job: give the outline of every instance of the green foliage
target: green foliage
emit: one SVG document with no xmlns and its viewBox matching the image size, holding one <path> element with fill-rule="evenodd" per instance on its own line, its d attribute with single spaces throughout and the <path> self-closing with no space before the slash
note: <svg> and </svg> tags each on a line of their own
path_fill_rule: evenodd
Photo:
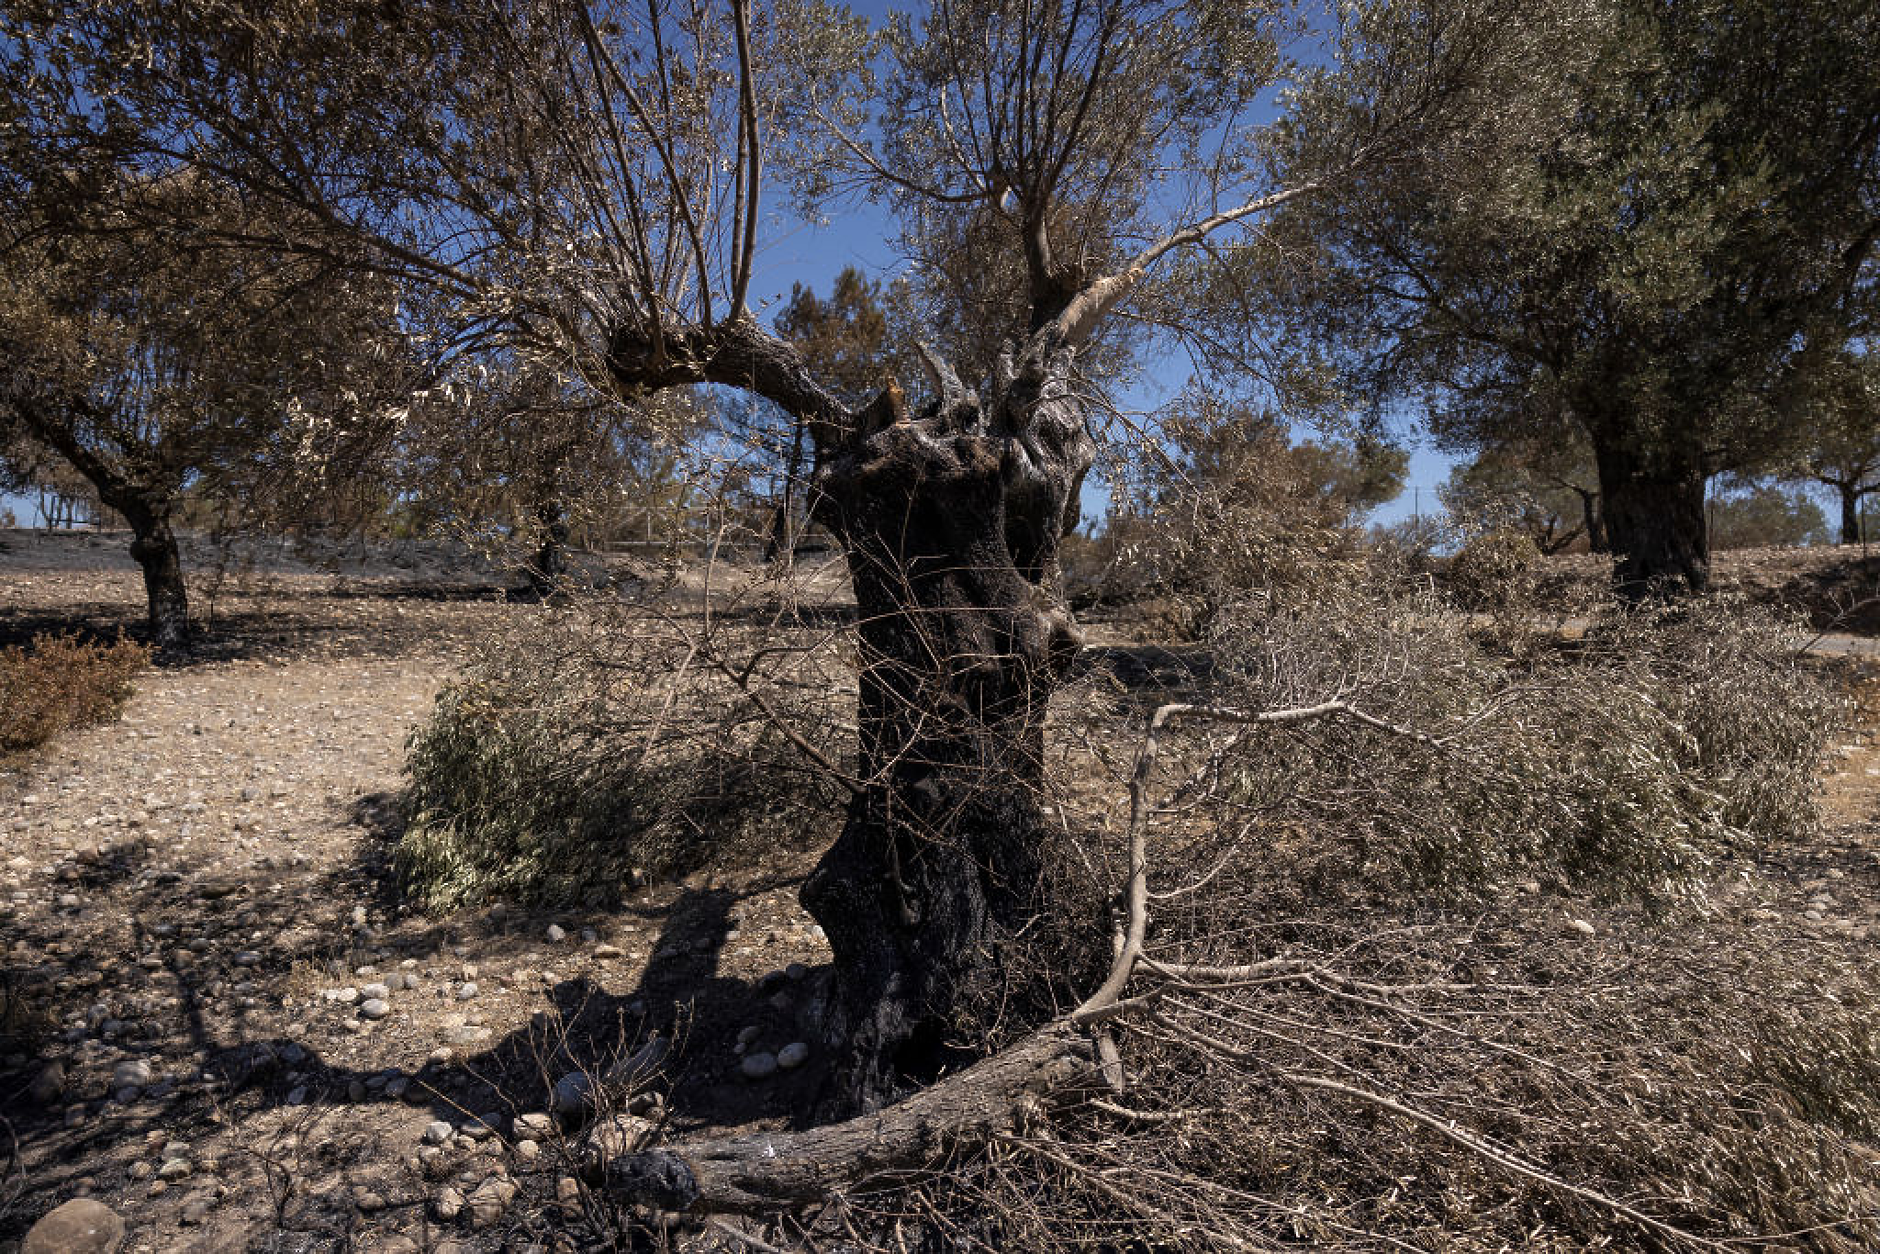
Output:
<svg viewBox="0 0 1880 1254">
<path fill-rule="evenodd" d="M 1765 546 L 1799 546 L 1825 543 L 1830 539 L 1826 519 L 1819 505 L 1806 493 L 1770 484 L 1755 484 L 1713 496 L 1707 505 L 1711 545 L 1719 549 Z"/>
<path fill-rule="evenodd" d="M 443 690 L 428 721 L 413 732 L 407 747 L 406 829 L 397 855 L 405 889 L 436 909 L 496 898 L 567 903 L 614 896 L 638 871 L 680 873 L 732 852 L 753 853 L 785 832 L 828 839 L 841 815 L 840 795 L 746 695 L 646 619 L 612 617 L 591 606 L 576 606 L 484 645 L 466 677 Z M 804 717 L 801 725 L 828 727 L 828 721 Z"/>
<path fill-rule="evenodd" d="M 1706 471 L 1764 465 L 1793 439 L 1795 396 L 1822 341 L 1843 340 L 1871 316 L 1875 272 L 1872 204 L 1880 186 L 1874 127 L 1880 111 L 1880 32 L 1866 11 L 1831 0 L 1785 3 L 1716 0 L 1672 5 L 1615 2 L 1535 6 L 1519 22 L 1533 60 L 1484 60 L 1469 89 L 1501 101 L 1345 195 L 1289 204 L 1266 244 L 1249 252 L 1241 278 L 1272 290 L 1278 330 L 1373 401 L 1428 398 L 1436 437 L 1459 450 L 1577 429 L 1598 450 L 1614 543 L 1629 579 L 1677 575 L 1703 582 L 1702 570 L 1671 569 L 1641 518 L 1659 516 L 1702 556 L 1694 506 Z M 1322 76 L 1290 125 L 1302 161 L 1317 161 L 1364 102 L 1370 73 L 1468 29 L 1434 8 L 1353 7 L 1357 59 Z M 1221 301 L 1243 302 L 1237 286 L 1223 286 Z"/>
<path fill-rule="evenodd" d="M 143 646 L 121 638 L 109 645 L 85 644 L 71 636 L 37 636 L 28 650 L 16 646 L 0 649 L 0 753 L 20 752 L 43 744 L 68 729 L 115 720 L 133 691 L 132 677 L 148 663 L 149 653 Z"/>
</svg>

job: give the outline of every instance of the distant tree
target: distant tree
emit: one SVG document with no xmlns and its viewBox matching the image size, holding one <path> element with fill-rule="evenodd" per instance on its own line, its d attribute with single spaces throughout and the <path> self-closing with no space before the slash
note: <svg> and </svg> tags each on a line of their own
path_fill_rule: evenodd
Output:
<svg viewBox="0 0 1880 1254">
<path fill-rule="evenodd" d="M 1712 473 L 1762 464 L 1793 437 L 1791 390 L 1809 375 L 1811 342 L 1858 327 L 1871 315 L 1880 224 L 1880 20 L 1872 6 L 1832 0 L 1705 0 L 1675 4 L 1617 0 L 1580 7 L 1577 38 L 1552 44 L 1524 95 L 1367 178 L 1356 195 L 1291 204 L 1239 274 L 1295 323 L 1299 343 L 1330 358 L 1344 380 L 1378 400 L 1433 397 L 1438 436 L 1470 448 L 1543 434 L 1564 418 L 1591 444 L 1618 586 L 1632 592 L 1670 583 L 1701 590 L 1708 580 L 1703 484 Z M 1381 65 L 1410 52 L 1416 34 L 1390 11 L 1353 29 Z M 1315 124 L 1341 115 L 1330 106 L 1302 110 L 1295 151 L 1308 163 L 1323 159 Z M 1342 92 L 1347 111 L 1369 107 L 1362 81 Z"/>
<path fill-rule="evenodd" d="M 847 403 L 861 405 L 910 363 L 899 360 L 890 348 L 888 315 L 882 301 L 881 285 L 852 266 L 845 266 L 836 277 L 829 297 L 819 299 L 810 287 L 794 283 L 791 296 L 775 320 L 778 333 L 797 347 Z M 807 482 L 808 460 L 804 427 L 785 418 L 777 425 L 788 433 L 772 455 L 779 467 L 772 516 L 766 539 L 767 558 L 786 557 L 795 551 L 802 490 Z"/>
<path fill-rule="evenodd" d="M 1529 440 L 1498 443 L 1480 449 L 1472 460 L 1455 465 L 1438 494 L 1449 514 L 1467 521 L 1508 523 L 1525 532 L 1543 554 L 1558 552 L 1583 539 L 1592 552 L 1605 552 L 1606 542 L 1599 504 L 1597 471 L 1589 451 L 1582 442 Z"/>
<path fill-rule="evenodd" d="M 1821 507 L 1803 491 L 1767 482 L 1727 481 L 1707 504 L 1713 544 L 1718 549 L 1757 547 L 1792 547 L 1826 543 L 1830 533 Z"/>
<path fill-rule="evenodd" d="M 1862 542 L 1862 501 L 1880 488 L 1880 362 L 1869 352 L 1856 353 L 1845 349 L 1830 356 L 1816 373 L 1801 405 L 1804 446 L 1792 462 L 1786 476 L 1821 483 L 1834 491 L 1838 500 L 1840 544 L 1849 545 Z"/>
<path fill-rule="evenodd" d="M 322 474 L 338 448 L 359 446 L 374 428 L 378 388 L 403 381 L 395 288 L 302 250 L 217 245 L 214 234 L 235 231 L 266 239 L 283 224 L 252 216 L 232 190 L 192 173 L 115 181 L 96 199 L 56 217 L 24 209 L 0 230 L 0 422 L 15 456 L 53 454 L 89 483 L 103 503 L 123 516 L 134 534 L 130 552 L 143 570 L 151 640 L 164 648 L 189 638 L 188 602 L 172 520 L 186 494 L 236 493 L 255 484 L 257 459 L 275 475 Z M 162 229 L 146 224 L 152 209 L 168 222 Z"/>
<path fill-rule="evenodd" d="M 1406 451 L 1362 434 L 1347 443 L 1325 438 L 1295 442 L 1288 424 L 1273 412 L 1219 397 L 1193 385 L 1158 415 L 1159 442 L 1127 472 L 1120 500 L 1107 525 L 1102 545 L 1114 555 L 1111 572 L 1129 593 L 1169 601 L 1178 629 L 1205 633 L 1228 605 L 1285 593 L 1315 576 L 1327 558 L 1355 542 L 1362 515 L 1400 492 L 1408 461 Z"/>
</svg>

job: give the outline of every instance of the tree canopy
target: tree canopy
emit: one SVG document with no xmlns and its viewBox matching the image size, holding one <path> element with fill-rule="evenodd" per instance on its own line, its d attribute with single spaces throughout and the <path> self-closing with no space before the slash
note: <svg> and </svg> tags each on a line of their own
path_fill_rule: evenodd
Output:
<svg viewBox="0 0 1880 1254">
<path fill-rule="evenodd" d="M 1550 60 L 1504 112 L 1489 111 L 1402 161 L 1382 164 L 1347 194 L 1292 204 L 1253 266 L 1285 253 L 1308 258 L 1265 289 L 1305 352 L 1335 362 L 1341 377 L 1376 403 L 1425 402 L 1438 440 L 1466 449 L 1572 423 L 1592 444 L 1622 585 L 1672 579 L 1700 588 L 1707 578 L 1702 503 L 1706 475 L 1758 464 L 1792 435 L 1795 398 L 1815 365 L 1816 345 L 1871 323 L 1880 201 L 1880 20 L 1870 8 L 1832 3 L 1653 3 L 1617 0 L 1558 17 L 1537 41 Z M 1320 113 L 1303 113 L 1293 151 L 1313 159 Z M 1407 48 L 1403 32 L 1383 23 L 1374 62 Z M 1347 108 L 1364 108 L 1362 92 L 1350 92 Z"/>
</svg>

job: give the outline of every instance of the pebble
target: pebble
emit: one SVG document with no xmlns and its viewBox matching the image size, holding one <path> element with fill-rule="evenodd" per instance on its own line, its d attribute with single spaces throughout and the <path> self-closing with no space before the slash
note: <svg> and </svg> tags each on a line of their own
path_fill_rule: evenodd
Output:
<svg viewBox="0 0 1880 1254">
<path fill-rule="evenodd" d="M 517 1116 L 513 1122 L 514 1135 L 519 1139 L 540 1141 L 546 1139 L 553 1134 L 556 1126 L 553 1116 L 545 1112 L 529 1112 Z"/>
<path fill-rule="evenodd" d="M 362 997 L 369 1000 L 374 999 L 382 1000 L 389 997 L 391 991 L 386 983 L 373 983 L 364 986 L 358 991 Z"/>
<path fill-rule="evenodd" d="M 748 1079 L 757 1080 L 767 1078 L 776 1072 L 779 1064 L 776 1056 L 767 1052 L 757 1052 L 745 1056 L 740 1063 L 740 1071 Z"/>
<path fill-rule="evenodd" d="M 34 1102 L 40 1105 L 51 1105 L 63 1094 L 66 1083 L 65 1069 L 62 1062 L 55 1060 L 46 1064 L 36 1075 L 30 1086 L 29 1095 Z"/>
<path fill-rule="evenodd" d="M 449 1222 L 456 1219 L 465 1208 L 466 1200 L 463 1194 L 456 1188 L 448 1185 L 440 1189 L 432 1200 L 432 1211 L 439 1220 Z"/>
<path fill-rule="evenodd" d="M 459 986 L 456 993 L 457 1000 L 469 1000 L 474 998 L 478 995 L 479 989 L 478 984 L 473 981 L 467 981 Z"/>
<path fill-rule="evenodd" d="M 497 1175 L 487 1179 L 473 1191 L 468 1200 L 474 1225 L 480 1227 L 496 1222 L 519 1191 L 519 1186 L 506 1176 Z"/>
<path fill-rule="evenodd" d="M 1596 928 L 1592 923 L 1583 919 L 1575 918 L 1569 920 L 1566 925 L 1569 930 L 1587 936 L 1592 936 L 1596 934 Z"/>
<path fill-rule="evenodd" d="M 556 1112 L 567 1114 L 579 1113 L 587 1108 L 592 1098 L 592 1082 L 587 1074 L 580 1072 L 569 1072 L 554 1083 L 551 1104 Z"/>
<path fill-rule="evenodd" d="M 113 1072 L 113 1088 L 140 1087 L 150 1084 L 155 1074 L 150 1063 L 142 1059 L 128 1059 L 117 1064 Z"/>
<path fill-rule="evenodd" d="M 390 1008 L 388 1003 L 380 997 L 372 997 L 361 1003 L 358 1013 L 362 1018 L 370 1020 L 377 1020 L 385 1017 L 389 1014 Z"/>
<path fill-rule="evenodd" d="M 595 946 L 593 953 L 596 958 L 604 960 L 613 959 L 623 956 L 623 951 L 615 945 L 603 943 Z"/>
<path fill-rule="evenodd" d="M 549 924 L 546 930 L 547 940 L 551 943 L 559 943 L 566 939 L 567 933 L 559 924 Z"/>
<path fill-rule="evenodd" d="M 597 1157 L 603 1162 L 640 1149 L 650 1141 L 657 1127 L 652 1121 L 628 1115 L 615 1115 L 597 1124 L 585 1138 L 585 1151 L 587 1155 Z"/>
<path fill-rule="evenodd" d="M 163 1163 L 157 1173 L 160 1180 L 167 1181 L 175 1181 L 189 1176 L 193 1170 L 193 1166 L 187 1159 L 179 1158 L 171 1158 Z"/>
<path fill-rule="evenodd" d="M 427 1124 L 422 1134 L 423 1140 L 428 1144 L 439 1145 L 449 1140 L 453 1133 L 452 1125 L 443 1120 L 434 1120 Z"/>
<path fill-rule="evenodd" d="M 776 1061 L 780 1068 L 790 1070 L 802 1065 L 810 1056 L 810 1049 L 807 1043 L 799 1041 L 785 1045 L 777 1054 Z"/>
</svg>

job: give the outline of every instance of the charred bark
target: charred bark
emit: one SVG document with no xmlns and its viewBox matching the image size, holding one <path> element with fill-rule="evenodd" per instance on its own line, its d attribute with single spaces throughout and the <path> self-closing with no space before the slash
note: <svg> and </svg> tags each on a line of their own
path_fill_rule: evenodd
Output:
<svg viewBox="0 0 1880 1254">
<path fill-rule="evenodd" d="M 1607 537 L 1615 558 L 1613 578 L 1616 592 L 1628 599 L 1685 592 L 1702 593 L 1709 585 L 1709 555 L 1705 500 L 1705 477 L 1702 457 L 1694 450 L 1654 450 L 1646 455 L 1622 443 L 1596 449 Z"/>
<path fill-rule="evenodd" d="M 1600 494 L 1596 491 L 1575 487 L 1574 491 L 1580 497 L 1582 505 L 1584 533 L 1587 537 L 1589 553 L 1605 553 L 1611 551 L 1604 517 L 1600 503 Z"/>
<path fill-rule="evenodd" d="M 824 1113 L 847 1114 L 878 1108 L 978 1055 L 974 1016 L 1005 982 L 1013 938 L 1044 909 L 1043 720 L 1081 641 L 1057 593 L 1057 545 L 1093 451 L 1068 385 L 1068 353 L 1054 364 L 1036 358 L 1000 382 L 988 414 L 945 370 L 941 398 L 919 420 L 898 416 L 826 459 L 817 476 L 817 518 L 844 542 L 858 605 L 862 668 L 860 679 L 861 776 L 866 782 L 841 833 L 803 889 L 803 903 L 827 932 L 836 962 L 825 1041 L 841 1058 Z"/>
<path fill-rule="evenodd" d="M 1059 594 L 1057 551 L 1095 451 L 1071 379 L 1072 351 L 1039 334 L 1003 362 L 983 404 L 944 363 L 928 358 L 939 396 L 923 414 L 910 414 L 896 385 L 856 412 L 816 384 L 790 346 L 742 320 L 711 331 L 670 334 L 664 347 L 617 336 L 612 363 L 621 380 L 648 387 L 689 380 L 735 383 L 776 400 L 803 422 L 816 448 L 811 515 L 843 544 L 858 604 L 860 788 L 843 829 L 801 891 L 804 905 L 826 931 L 835 958 L 824 1040 L 838 1060 L 819 1113 L 840 1118 L 879 1108 L 983 1053 L 974 1011 L 997 1002 L 1019 934 L 1045 910 L 1044 721 L 1049 701 L 1075 657 L 1080 640 Z"/>
<path fill-rule="evenodd" d="M 166 515 L 142 502 L 128 502 L 119 500 L 108 502 L 124 514 L 134 531 L 129 553 L 141 568 L 147 599 L 147 616 L 151 642 L 157 648 L 180 648 L 188 643 L 190 635 L 186 587 L 181 568 L 179 546 Z"/>
<path fill-rule="evenodd" d="M 567 544 L 571 533 L 560 501 L 550 498 L 539 503 L 535 510 L 538 544 L 523 572 L 527 582 L 524 595 L 531 600 L 544 600 L 555 592 L 567 570 Z"/>
<path fill-rule="evenodd" d="M 1054 1022 L 1011 1048 L 888 1110 L 801 1132 L 769 1133 L 642 1152 L 588 1164 L 588 1176 L 617 1200 L 694 1214 L 737 1213 L 761 1215 L 818 1203 L 867 1185 L 870 1179 L 915 1170 L 986 1143 L 1022 1125 L 1028 1112 L 1102 1090 L 1094 1050 L 1086 1033 L 1067 1022 Z"/>
</svg>

